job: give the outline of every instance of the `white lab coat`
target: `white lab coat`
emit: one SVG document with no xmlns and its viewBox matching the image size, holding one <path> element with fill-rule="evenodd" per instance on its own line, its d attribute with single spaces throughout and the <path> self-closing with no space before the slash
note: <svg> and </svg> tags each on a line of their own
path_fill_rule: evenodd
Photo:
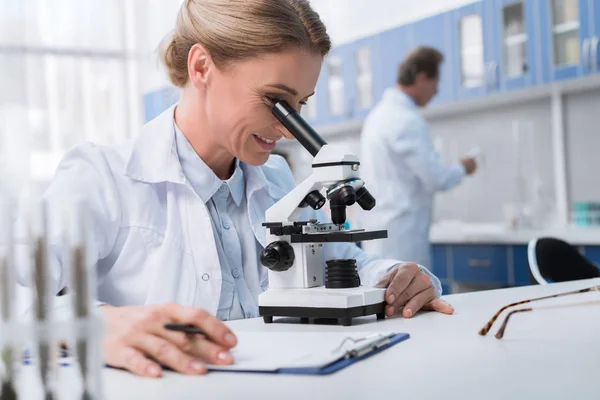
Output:
<svg viewBox="0 0 600 400">
<path fill-rule="evenodd" d="M 412 99 L 397 88 L 390 88 L 385 91 L 383 98 L 374 108 L 365 121 L 361 137 L 361 176 L 376 199 L 377 205 L 372 211 L 360 213 L 359 225 L 368 229 L 384 228 L 388 230 L 388 239 L 365 242 L 362 247 L 369 253 L 391 258 L 400 257 L 430 267 L 429 231 L 432 215 L 434 193 L 452 188 L 466 175 L 463 165 L 446 165 L 435 150 L 427 124 Z"/>
<path fill-rule="evenodd" d="M 219 302 L 222 281 L 219 260 L 208 210 L 184 176 L 177 154 L 173 120 L 174 106 L 153 120 L 145 125 L 139 137 L 119 147 L 83 144 L 70 151 L 60 163 L 53 181 L 45 195 L 52 219 L 60 215 L 62 206 L 75 200 L 84 206 L 92 222 L 89 234 L 88 262 L 97 267 L 97 300 L 117 306 L 152 304 L 171 302 L 203 308 L 216 315 Z M 264 166 L 254 167 L 242 163 L 246 182 L 247 213 L 259 248 L 265 246 L 266 232 L 262 225 L 267 208 L 290 191 L 295 185 L 290 169 L 281 157 L 273 156 Z M 369 256 L 353 244 L 337 243 L 324 246 L 324 258 L 356 258 L 363 286 L 373 286 L 397 261 Z M 64 266 L 66 250 L 61 239 L 62 234 L 60 221 L 51 222 L 53 233 L 51 243 L 52 289 L 55 293 L 68 284 L 68 269 Z M 267 269 L 261 266 L 255 271 L 243 271 L 252 293 L 256 296 L 267 287 Z M 306 218 L 325 219 L 324 213 L 307 210 Z M 26 268 L 20 268 L 21 283 L 30 282 Z M 439 292 L 439 281 L 433 278 L 434 285 Z"/>
</svg>

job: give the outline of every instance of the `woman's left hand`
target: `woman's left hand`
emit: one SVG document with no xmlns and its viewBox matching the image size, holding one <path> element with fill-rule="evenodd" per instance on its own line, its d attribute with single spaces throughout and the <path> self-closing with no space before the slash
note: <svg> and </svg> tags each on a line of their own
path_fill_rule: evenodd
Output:
<svg viewBox="0 0 600 400">
<path fill-rule="evenodd" d="M 429 275 L 421 271 L 417 264 L 413 263 L 405 263 L 395 267 L 380 279 L 376 287 L 387 288 L 385 294 L 386 305 L 385 314 L 392 317 L 402 307 L 404 307 L 402 314 L 405 318 L 410 318 L 417 312 L 422 309 L 435 311 L 447 314 L 452 314 L 454 310 L 452 306 L 437 297 Z"/>
</svg>

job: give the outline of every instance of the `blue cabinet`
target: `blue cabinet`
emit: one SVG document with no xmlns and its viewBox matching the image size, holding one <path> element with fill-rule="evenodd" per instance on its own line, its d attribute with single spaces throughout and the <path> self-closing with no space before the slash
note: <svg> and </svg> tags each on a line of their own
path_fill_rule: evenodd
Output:
<svg viewBox="0 0 600 400">
<path fill-rule="evenodd" d="M 381 90 L 382 79 L 379 73 L 381 59 L 379 41 L 379 36 L 372 36 L 367 38 L 335 47 L 325 59 L 317 85 L 316 92 L 316 118 L 307 120 L 317 125 L 331 125 L 354 119 L 364 119 L 378 99 L 378 95 Z"/>
<path fill-rule="evenodd" d="M 449 284 L 442 281 L 441 283 L 442 291 L 442 295 L 445 295 L 452 294 L 451 288 Z"/>
<path fill-rule="evenodd" d="M 352 43 L 346 50 L 344 56 L 344 61 L 347 67 L 345 70 L 347 73 L 346 77 L 347 99 L 347 118 L 354 119 L 361 119 L 365 118 L 378 99 L 378 95 L 381 91 L 382 79 L 379 72 L 381 56 L 380 49 L 380 37 L 376 35 Z"/>
<path fill-rule="evenodd" d="M 455 54 L 452 50 L 452 13 L 449 12 L 437 15 L 416 22 L 412 25 L 414 41 L 413 46 L 427 46 L 432 47 L 440 51 L 444 54 L 444 62 L 441 68 L 440 75 L 441 79 L 438 88 L 438 93 L 430 103 L 433 106 L 439 104 L 447 103 L 455 99 L 454 86 L 454 78 Z"/>
<path fill-rule="evenodd" d="M 482 284 L 488 286 L 504 287 L 529 284 L 529 271 L 526 246 L 497 245 L 493 244 L 434 244 L 432 249 L 430 270 L 441 280 L 442 284 L 450 288 L 452 283 L 473 284 Z"/>
<path fill-rule="evenodd" d="M 531 285 L 533 282 L 530 277 L 530 272 L 528 258 L 528 252 L 527 245 L 515 245 L 511 247 L 512 251 L 512 268 L 514 272 L 514 284 L 517 286 Z"/>
<path fill-rule="evenodd" d="M 563 1 L 549 0 L 547 1 L 540 1 L 541 49 L 543 65 L 543 82 L 548 83 L 587 75 L 598 69 L 598 33 L 600 22 L 598 15 L 600 11 L 600 0 L 579 0 Z"/>
<path fill-rule="evenodd" d="M 522 286 L 536 284 L 530 273 L 528 257 L 528 246 L 524 244 L 483 244 L 433 244 L 432 249 L 432 264 L 429 269 L 441 280 L 444 289 L 444 293 L 447 294 L 453 283 L 470 284 L 500 287 Z M 582 246 L 582 251 L 585 256 L 600 267 L 600 246 Z"/>
<path fill-rule="evenodd" d="M 432 265 L 428 267 L 432 273 L 434 273 L 440 280 L 444 280 L 448 278 L 448 270 L 449 248 L 443 245 L 433 245 L 432 248 L 432 252 L 431 259 Z"/>
<path fill-rule="evenodd" d="M 600 246 L 585 246 L 583 252 L 585 256 L 586 257 L 600 267 Z"/>
<path fill-rule="evenodd" d="M 352 110 L 352 101 L 350 96 L 348 84 L 352 79 L 352 69 L 350 63 L 352 54 L 351 49 L 353 44 L 346 44 L 332 48 L 330 53 L 325 59 L 319 80 L 318 89 L 319 94 L 318 103 L 318 109 L 316 121 L 320 124 L 336 124 L 347 120 Z"/>
<path fill-rule="evenodd" d="M 331 50 L 330 54 L 325 58 L 315 91 L 315 98 L 310 100 L 316 102 L 315 118 L 306 117 L 307 121 L 315 125 L 331 125 L 354 119 L 364 119 L 372 108 L 380 98 L 384 81 L 381 72 L 381 66 L 385 57 L 381 54 L 380 35 L 374 35 L 357 41 L 337 46 Z"/>
<path fill-rule="evenodd" d="M 591 33 L 590 44 L 590 51 L 591 73 L 600 73 L 600 0 L 590 0 L 591 5 L 590 5 L 588 18 L 590 26 Z"/>
<path fill-rule="evenodd" d="M 492 33 L 493 43 L 491 50 L 494 60 L 489 67 L 489 86 L 491 91 L 507 91 L 524 88 L 539 83 L 540 77 L 539 68 L 540 49 L 535 45 L 539 37 L 539 29 L 536 28 L 539 12 L 537 0 L 493 0 L 493 15 Z"/>
<path fill-rule="evenodd" d="M 392 87 L 396 85 L 399 65 L 407 53 L 414 47 L 413 30 L 413 24 L 408 24 L 383 32 L 379 34 L 379 49 L 381 56 L 379 68 L 380 80 L 380 84 L 376 89 L 375 96 L 377 102 L 381 97 L 386 88 Z"/>
<path fill-rule="evenodd" d="M 493 14 L 494 6 L 493 1 L 473 3 L 456 9 L 452 12 L 452 25 L 451 34 L 454 56 L 454 64 L 452 80 L 455 84 L 457 99 L 466 99 L 480 97 L 494 90 L 497 71 L 494 58 Z"/>
<path fill-rule="evenodd" d="M 509 281 L 509 276 L 507 252 L 506 246 L 498 245 L 454 245 L 452 251 L 452 279 L 458 281 L 468 283 L 484 283 L 502 285 L 508 285 Z"/>
<path fill-rule="evenodd" d="M 315 109 L 314 116 L 306 117 L 307 121 L 316 126 L 326 124 L 328 116 L 328 105 L 329 99 L 327 79 L 328 75 L 327 66 L 326 62 L 323 62 L 313 97 L 306 102 L 316 102 L 313 106 Z"/>
</svg>

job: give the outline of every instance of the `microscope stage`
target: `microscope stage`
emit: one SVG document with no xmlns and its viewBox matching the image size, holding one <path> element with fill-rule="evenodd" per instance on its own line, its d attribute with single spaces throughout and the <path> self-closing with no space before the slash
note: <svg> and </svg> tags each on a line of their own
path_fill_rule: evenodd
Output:
<svg viewBox="0 0 600 400">
<path fill-rule="evenodd" d="M 330 289 L 322 286 L 308 289 L 269 289 L 259 295 L 259 313 L 264 319 L 266 323 L 271 323 L 274 316 L 285 317 L 300 317 L 306 322 L 313 322 L 315 318 L 336 319 L 343 325 L 351 325 L 352 318 L 376 314 L 379 320 L 384 318 L 385 299 L 384 299 L 385 289 L 377 288 L 360 287 L 344 289 Z"/>
</svg>

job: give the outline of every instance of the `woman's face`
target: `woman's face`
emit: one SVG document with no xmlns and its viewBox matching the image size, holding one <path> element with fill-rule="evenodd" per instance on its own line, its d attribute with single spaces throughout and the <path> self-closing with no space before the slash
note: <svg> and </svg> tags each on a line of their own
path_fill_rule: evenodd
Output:
<svg viewBox="0 0 600 400">
<path fill-rule="evenodd" d="M 251 165 L 261 165 L 266 162 L 277 141 L 283 137 L 293 138 L 290 134 L 271 113 L 273 101 L 285 100 L 298 111 L 314 91 L 320 71 L 322 60 L 321 54 L 315 54 L 299 49 L 293 49 L 282 52 L 264 55 L 257 58 L 236 62 L 223 69 L 218 69 L 213 64 L 211 73 L 207 77 L 203 95 L 204 110 L 212 141 L 220 147 L 228 151 L 234 157 Z"/>
</svg>

